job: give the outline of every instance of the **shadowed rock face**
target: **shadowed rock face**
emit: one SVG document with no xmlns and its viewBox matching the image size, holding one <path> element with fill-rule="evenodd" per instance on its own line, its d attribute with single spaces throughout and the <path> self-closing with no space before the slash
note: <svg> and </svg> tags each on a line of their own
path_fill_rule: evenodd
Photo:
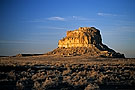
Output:
<svg viewBox="0 0 135 90">
<path fill-rule="evenodd" d="M 102 56 L 100 57 L 113 57 L 124 58 L 124 54 L 117 53 L 113 50 L 109 48 L 105 45 L 102 42 L 102 40 L 101 35 L 99 30 L 93 27 L 79 27 L 81 28 L 71 31 L 67 31 L 66 37 L 62 38 L 64 39 L 59 40 L 58 44 L 58 48 L 52 51 L 53 52 L 46 53 L 49 54 L 66 55 L 88 55 L 96 57 Z"/>
</svg>

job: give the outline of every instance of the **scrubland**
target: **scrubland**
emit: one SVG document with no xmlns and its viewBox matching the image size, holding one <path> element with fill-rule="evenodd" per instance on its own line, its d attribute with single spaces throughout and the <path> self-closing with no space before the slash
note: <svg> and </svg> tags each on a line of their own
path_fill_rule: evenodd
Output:
<svg viewBox="0 0 135 90">
<path fill-rule="evenodd" d="M 104 90 L 104 89 L 108 90 L 127 89 L 134 90 L 135 88 L 135 59 L 131 59 L 113 58 L 90 58 L 86 56 L 63 57 L 61 56 L 54 56 L 48 55 L 50 56 L 39 56 L 19 57 L 1 57 L 0 60 L 0 90 L 16 90 L 14 89 L 21 90 L 72 90 L 100 90 L 98 89 Z"/>
</svg>

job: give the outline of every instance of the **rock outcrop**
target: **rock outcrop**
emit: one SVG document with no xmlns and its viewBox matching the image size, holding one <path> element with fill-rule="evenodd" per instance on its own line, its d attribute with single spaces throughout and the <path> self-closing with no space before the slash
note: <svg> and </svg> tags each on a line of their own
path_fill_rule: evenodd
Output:
<svg viewBox="0 0 135 90">
<path fill-rule="evenodd" d="M 62 38 L 64 39 L 59 40 L 58 44 L 58 48 L 46 54 L 66 55 L 70 56 L 79 55 L 87 55 L 97 57 L 111 57 L 124 58 L 124 54 L 117 53 L 113 50 L 109 48 L 105 45 L 102 42 L 102 40 L 101 35 L 99 30 L 93 27 L 80 27 L 80 28 L 73 31 L 67 31 L 66 37 Z"/>
</svg>

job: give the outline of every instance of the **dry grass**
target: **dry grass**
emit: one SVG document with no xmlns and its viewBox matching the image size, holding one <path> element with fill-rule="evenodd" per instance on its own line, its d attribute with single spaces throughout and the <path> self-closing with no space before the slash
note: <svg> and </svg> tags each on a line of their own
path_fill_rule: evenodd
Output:
<svg viewBox="0 0 135 90">
<path fill-rule="evenodd" d="M 1 90 L 6 89 L 10 89 L 8 90 L 14 89 L 25 90 L 23 89 L 46 90 L 75 90 L 92 90 L 97 89 L 95 90 L 102 89 L 135 89 L 135 59 L 129 59 L 109 58 L 98 58 L 80 57 L 78 56 L 74 57 L 70 57 L 50 56 L 34 56 L 32 57 L 8 57 L 0 58 L 0 88 Z"/>
</svg>

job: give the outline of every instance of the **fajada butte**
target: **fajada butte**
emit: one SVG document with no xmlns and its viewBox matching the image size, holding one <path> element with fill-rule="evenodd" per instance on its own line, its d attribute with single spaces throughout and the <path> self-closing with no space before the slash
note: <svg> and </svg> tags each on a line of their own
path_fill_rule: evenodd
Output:
<svg viewBox="0 0 135 90">
<path fill-rule="evenodd" d="M 125 58 L 124 54 L 119 54 L 121 53 L 116 52 L 112 49 L 109 48 L 109 47 L 102 43 L 102 40 L 101 35 L 99 30 L 94 27 L 81 27 L 78 29 L 76 29 L 72 31 L 67 31 L 66 35 L 67 36 L 60 40 L 59 40 L 58 44 L 58 48 L 57 48 L 50 52 L 46 53 L 46 55 L 55 55 L 72 56 L 79 56 L 84 55 L 92 57 L 107 57 L 112 58 L 110 57 L 115 58 Z"/>
</svg>

